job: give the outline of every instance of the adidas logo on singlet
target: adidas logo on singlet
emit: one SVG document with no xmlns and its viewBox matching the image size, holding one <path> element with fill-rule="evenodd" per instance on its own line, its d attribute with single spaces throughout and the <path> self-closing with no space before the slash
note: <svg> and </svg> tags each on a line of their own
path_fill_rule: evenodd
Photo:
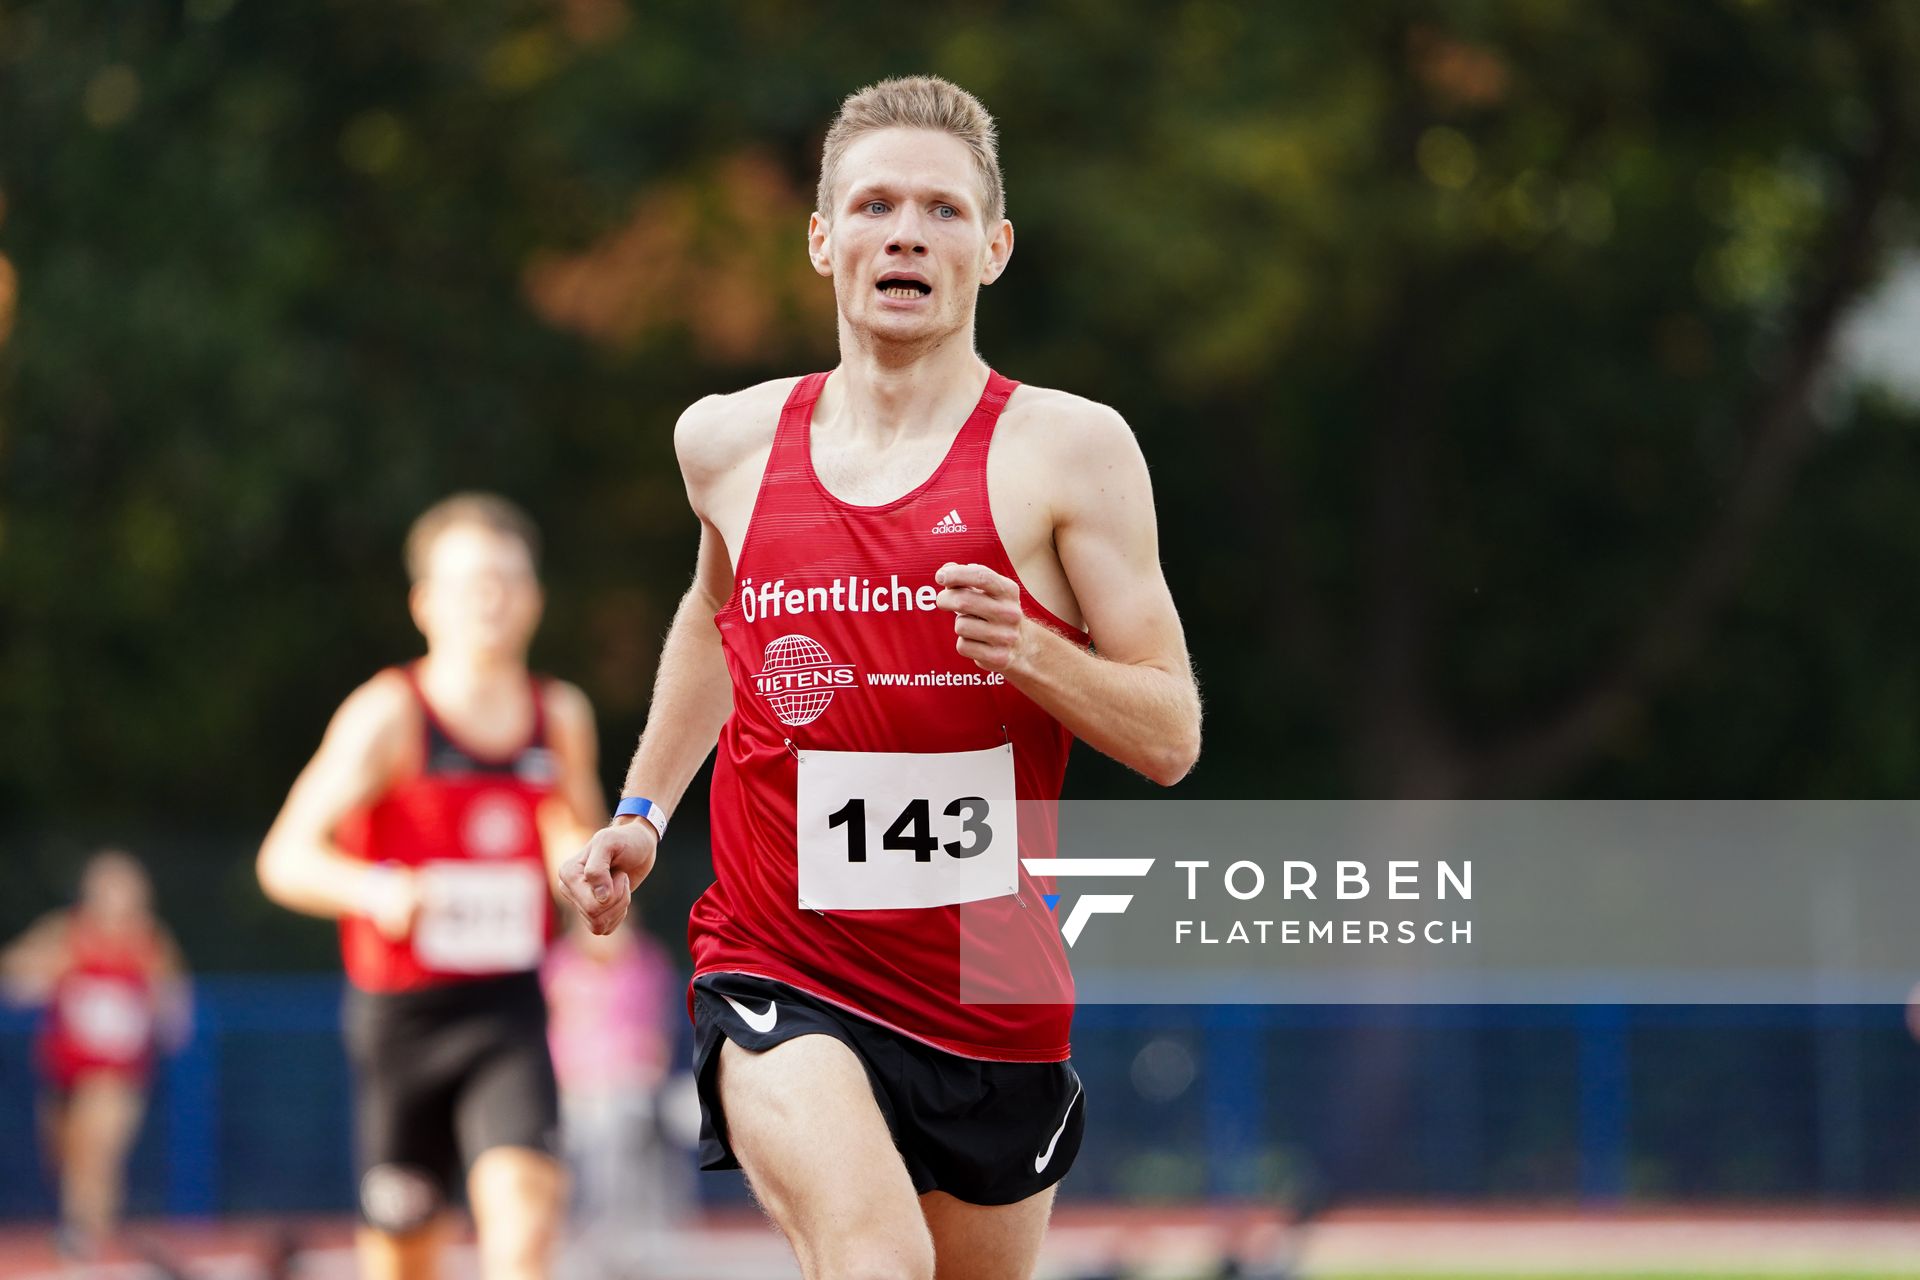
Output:
<svg viewBox="0 0 1920 1280">
<path fill-rule="evenodd" d="M 931 529 L 932 534 L 947 534 L 968 532 L 968 527 L 954 508 Z"/>
</svg>

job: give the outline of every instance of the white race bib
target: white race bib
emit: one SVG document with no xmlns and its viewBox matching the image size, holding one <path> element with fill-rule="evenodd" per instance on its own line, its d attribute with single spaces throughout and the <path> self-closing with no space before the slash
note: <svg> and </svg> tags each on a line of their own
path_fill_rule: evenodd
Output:
<svg viewBox="0 0 1920 1280">
<path fill-rule="evenodd" d="M 866 910 L 936 907 L 1007 896 L 1018 889 L 1018 842 L 1012 745 L 1004 744 L 989 749 L 948 753 L 899 753 L 805 750 L 798 752 L 797 829 L 799 906 L 816 910 Z"/>
<path fill-rule="evenodd" d="M 412 952 L 423 967 L 443 972 L 468 973 L 519 971 L 537 966 L 543 954 L 549 897 L 543 869 L 524 861 L 496 864 L 445 861 L 423 864 L 416 875 L 422 901 L 412 932 Z"/>
<path fill-rule="evenodd" d="M 77 975 L 64 983 L 60 995 L 60 1017 L 74 1040 L 84 1051 L 108 1060 L 130 1060 L 145 1050 L 152 1030 L 152 1016 L 147 1001 L 123 981 Z"/>
</svg>

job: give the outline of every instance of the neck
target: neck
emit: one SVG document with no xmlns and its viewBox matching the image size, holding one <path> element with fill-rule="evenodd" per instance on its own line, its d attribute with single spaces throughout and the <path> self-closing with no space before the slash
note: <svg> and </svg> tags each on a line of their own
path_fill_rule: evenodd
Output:
<svg viewBox="0 0 1920 1280">
<path fill-rule="evenodd" d="M 136 932 L 144 925 L 145 912 L 137 909 L 118 909 L 82 903 L 77 913 L 90 925 L 105 933 L 118 935 Z"/>
<path fill-rule="evenodd" d="M 528 678 L 524 657 L 476 651 L 430 647 L 418 670 L 418 678 L 427 688 L 453 696 L 488 690 L 506 684 L 520 684 Z"/>
<path fill-rule="evenodd" d="M 929 344 L 907 349 L 894 344 L 875 343 L 869 336 L 853 334 L 843 320 L 841 327 L 841 361 L 823 389 L 815 420 L 842 421 L 861 434 L 891 437 L 923 430 L 945 431 L 977 401 L 988 379 L 988 365 L 974 352 L 972 324 Z"/>
</svg>

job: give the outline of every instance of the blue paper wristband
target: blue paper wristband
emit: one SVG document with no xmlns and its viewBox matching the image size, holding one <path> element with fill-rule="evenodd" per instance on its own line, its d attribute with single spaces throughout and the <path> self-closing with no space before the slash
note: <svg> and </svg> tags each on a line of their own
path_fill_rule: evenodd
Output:
<svg viewBox="0 0 1920 1280">
<path fill-rule="evenodd" d="M 656 830 L 657 836 L 664 837 L 668 820 L 667 814 L 663 807 L 651 800 L 643 797 L 623 797 L 616 807 L 615 816 L 637 816 L 643 818 Z"/>
</svg>

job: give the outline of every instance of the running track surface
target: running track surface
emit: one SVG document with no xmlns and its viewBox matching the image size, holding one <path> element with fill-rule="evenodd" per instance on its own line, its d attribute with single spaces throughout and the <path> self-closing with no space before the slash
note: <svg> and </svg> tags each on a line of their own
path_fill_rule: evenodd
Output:
<svg viewBox="0 0 1920 1280">
<path fill-rule="evenodd" d="M 1210 1275 L 1221 1257 L 1243 1257 L 1250 1274 L 1284 1274 L 1290 1261 L 1304 1276 L 1622 1274 L 1920 1277 L 1920 1211 L 1780 1207 L 1571 1211 L 1564 1207 L 1346 1208 L 1298 1229 L 1270 1210 L 1256 1206 L 1153 1208 L 1072 1206 L 1056 1213 L 1039 1275 L 1045 1280 L 1064 1280 L 1129 1267 L 1131 1275 Z M 350 1222 L 337 1218 L 210 1222 L 138 1221 L 129 1231 L 192 1280 L 353 1280 Z M 668 1234 L 624 1241 L 612 1250 L 620 1265 L 608 1266 L 572 1254 L 557 1280 L 669 1276 L 703 1280 L 792 1280 L 799 1274 L 782 1242 L 760 1218 L 747 1213 L 716 1213 Z M 0 1224 L 0 1280 L 151 1280 L 166 1273 L 124 1248 L 85 1268 L 61 1265 L 44 1224 Z M 441 1280 L 474 1280 L 471 1238 L 462 1236 L 450 1252 Z M 276 1250 L 292 1245 L 291 1265 L 272 1266 Z"/>
</svg>

